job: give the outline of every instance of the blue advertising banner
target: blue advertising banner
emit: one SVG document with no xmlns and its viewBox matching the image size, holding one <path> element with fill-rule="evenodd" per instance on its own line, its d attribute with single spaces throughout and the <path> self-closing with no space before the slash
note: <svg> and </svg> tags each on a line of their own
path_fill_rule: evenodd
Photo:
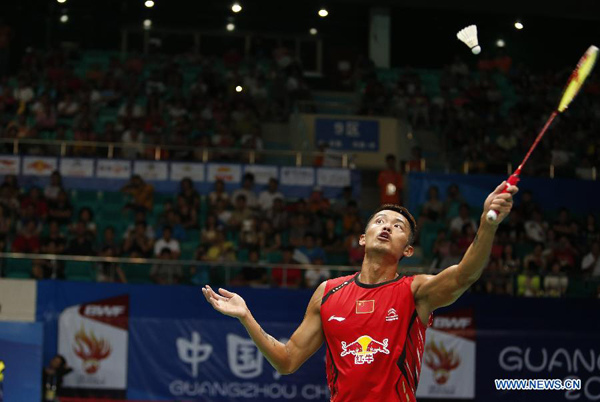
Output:
<svg viewBox="0 0 600 402">
<path fill-rule="evenodd" d="M 542 208 L 550 210 L 557 210 L 562 207 L 566 207 L 581 214 L 590 212 L 595 213 L 599 210 L 597 201 L 600 197 L 600 185 L 595 181 L 568 179 L 558 179 L 540 178 L 523 176 L 519 184 L 521 194 L 517 194 L 516 198 L 517 206 L 521 195 L 526 190 L 531 191 L 534 201 L 539 204 Z M 438 186 L 441 201 L 445 200 L 448 187 L 452 184 L 458 184 L 463 199 L 471 206 L 481 209 L 486 196 L 508 177 L 493 175 L 470 175 L 412 172 L 409 175 L 409 186 L 410 190 L 409 209 L 417 214 L 427 197 L 428 189 L 432 186 Z M 574 196 L 574 194 L 585 194 L 585 196 Z"/>
<path fill-rule="evenodd" d="M 324 348 L 310 358 L 293 376 L 282 376 L 274 370 L 262 355 L 237 320 L 139 320 L 131 331 L 130 367 L 128 399 L 225 401 L 270 400 L 301 401 L 329 401 L 329 392 L 325 382 L 324 359 Z M 285 342 L 296 328 L 296 323 L 261 323 L 268 333 Z"/>
<path fill-rule="evenodd" d="M 268 396 L 268 400 L 328 400 L 323 349 L 319 351 L 299 370 L 291 376 L 280 377 L 250 342 L 248 336 L 237 320 L 219 314 L 205 301 L 199 287 L 81 283 L 54 281 L 43 281 L 38 284 L 38 290 L 36 319 L 45 323 L 44 361 L 49 361 L 57 349 L 58 318 L 62 312 L 74 306 L 122 295 L 129 295 L 129 332 L 127 394 L 129 399 L 164 400 L 241 401 Z M 300 323 L 311 295 L 312 290 L 254 289 L 238 289 L 263 327 L 279 340 L 289 338 Z"/>
<path fill-rule="evenodd" d="M 339 119 L 315 118 L 315 145 L 317 146 L 322 143 L 326 143 L 330 149 L 366 152 L 379 152 L 379 138 L 380 134 L 379 127 L 379 121 L 375 120 Z"/>
<path fill-rule="evenodd" d="M 42 342 L 43 336 L 42 325 L 38 323 L 4 322 L 0 322 L 0 401 L 37 401 L 41 399 L 42 351 Z"/>
<path fill-rule="evenodd" d="M 56 352 L 58 315 L 73 306 L 121 295 L 129 295 L 129 340 L 127 366 L 127 397 L 131 399 L 173 401 L 328 400 L 322 349 L 316 353 L 293 375 L 280 377 L 261 355 L 237 320 L 219 314 L 205 301 L 199 287 L 80 283 L 41 281 L 38 285 L 37 320 L 43 322 L 45 333 L 44 355 L 47 362 Z M 434 312 L 434 326 L 426 332 L 426 345 L 440 347 L 424 354 L 423 379 L 430 370 L 430 384 L 423 389 L 429 395 L 443 395 L 452 387 L 455 397 L 470 398 L 473 391 L 465 386 L 468 372 L 473 376 L 475 401 L 539 401 L 600 400 L 600 321 L 594 319 L 600 310 L 600 300 L 497 297 L 466 294 L 453 305 Z M 233 290 L 243 296 L 259 323 L 274 337 L 285 341 L 301 322 L 312 290 L 298 290 L 238 288 Z M 577 391 L 496 391 L 494 379 L 564 379 L 568 377 L 581 378 L 582 388 Z M 8 395 L 6 379 L 11 369 L 8 360 L 5 372 L 5 391 Z"/>
</svg>

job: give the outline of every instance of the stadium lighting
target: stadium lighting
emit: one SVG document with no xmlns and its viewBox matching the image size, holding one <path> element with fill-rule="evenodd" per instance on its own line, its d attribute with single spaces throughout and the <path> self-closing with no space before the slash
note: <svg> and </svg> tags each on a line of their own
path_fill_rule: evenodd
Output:
<svg viewBox="0 0 600 402">
<path fill-rule="evenodd" d="M 504 40 L 502 39 L 498 39 L 496 42 L 496 46 L 500 48 L 504 48 L 505 46 L 506 45 Z"/>
<path fill-rule="evenodd" d="M 312 35 L 316 35 L 318 32 L 316 28 L 310 28 L 309 33 Z"/>
<path fill-rule="evenodd" d="M 236 92 L 240 93 L 241 91 L 242 93 L 243 87 L 239 85 L 235 87 Z"/>
<path fill-rule="evenodd" d="M 232 32 L 234 29 L 235 31 L 235 25 L 232 23 L 228 23 L 226 26 L 227 31 Z"/>
<path fill-rule="evenodd" d="M 147 30 L 151 28 L 152 24 L 152 20 L 149 19 L 145 19 L 143 22 L 143 28 Z"/>
<path fill-rule="evenodd" d="M 323 17 L 327 17 L 329 13 L 328 12 L 325 8 L 321 8 L 318 12 L 318 14 L 319 16 L 325 18 Z"/>
<path fill-rule="evenodd" d="M 62 3 L 61 4 L 66 2 L 66 0 L 57 0 L 58 3 Z"/>
<path fill-rule="evenodd" d="M 517 21 L 514 23 L 514 27 L 518 30 L 522 30 L 524 27 L 523 23 L 519 21 Z"/>
<path fill-rule="evenodd" d="M 155 4 L 153 0 L 146 0 L 144 4 L 146 8 L 152 8 Z"/>
<path fill-rule="evenodd" d="M 242 9 L 242 6 L 238 3 L 236 2 L 231 6 L 231 10 L 235 13 L 239 13 Z"/>
<path fill-rule="evenodd" d="M 69 16 L 66 14 L 62 15 L 61 14 L 60 21 L 62 23 L 67 23 L 69 19 Z"/>
</svg>

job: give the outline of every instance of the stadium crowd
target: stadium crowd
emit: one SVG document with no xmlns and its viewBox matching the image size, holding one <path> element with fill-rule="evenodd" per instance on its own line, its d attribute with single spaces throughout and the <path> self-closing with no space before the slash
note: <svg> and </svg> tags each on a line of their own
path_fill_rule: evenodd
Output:
<svg viewBox="0 0 600 402">
<path fill-rule="evenodd" d="M 346 187 L 338 200 L 325 199 L 318 187 L 309 198 L 292 201 L 279 191 L 277 180 L 272 179 L 266 189 L 257 192 L 252 174 L 246 174 L 239 189 L 228 193 L 222 181 L 217 181 L 209 194 L 198 194 L 189 178 L 181 181 L 179 194 L 162 198 L 162 205 L 157 205 L 154 188 L 136 175 L 122 190 L 123 198 L 114 220 L 128 223 L 120 226 L 97 222 L 94 209 L 80 203 L 76 209 L 70 200 L 70 191 L 64 188 L 59 172 L 55 172 L 46 188 L 22 189 L 14 176 L 6 176 L 0 187 L 0 246 L 3 251 L 112 257 L 138 257 L 172 261 L 169 265 L 157 262 L 148 268 L 148 280 L 159 284 L 225 282 L 225 270 L 221 267 L 208 268 L 203 262 L 237 262 L 250 264 L 231 268 L 228 280 L 235 285 L 305 287 L 314 287 L 324 279 L 339 274 L 342 266 L 360 266 L 365 250 L 357 243 L 366 222 L 353 197 L 351 188 Z M 488 267 L 473 291 L 488 293 L 527 296 L 565 296 L 572 278 L 598 280 L 600 276 L 600 233 L 595 216 L 591 214 L 579 221 L 564 208 L 553 219 L 544 214 L 529 192 L 524 191 L 516 208 L 498 230 Z M 421 264 L 430 272 L 435 272 L 457 263 L 473 239 L 481 214 L 464 202 L 458 186 L 452 185 L 443 198 L 436 187 L 429 188 L 428 199 L 415 214 L 418 219 L 417 247 L 422 249 Z M 132 265 L 102 262 L 94 265 L 94 280 L 128 282 L 134 269 Z M 39 259 L 33 261 L 30 275 L 37 279 L 65 279 L 65 262 Z M 259 265 L 266 262 L 278 264 L 313 264 L 312 269 L 289 268 L 284 275 L 283 267 L 263 268 Z M 173 265 L 173 260 L 194 259 L 199 263 L 191 266 Z"/>
<path fill-rule="evenodd" d="M 491 58 L 482 58 L 473 69 L 459 57 L 439 71 L 426 71 L 406 68 L 391 77 L 375 69 L 372 63 L 364 62 L 357 64 L 357 81 L 361 95 L 359 114 L 396 116 L 410 122 L 414 130 L 431 130 L 437 134 L 444 146 L 440 157 L 446 157 L 453 171 L 461 171 L 464 161 L 469 162 L 469 171 L 473 173 L 506 173 L 506 162 L 511 162 L 514 170 L 551 113 L 555 110 L 572 67 L 557 72 L 534 72 L 521 64 L 515 65 L 509 56 L 501 53 Z M 528 163 L 528 174 L 549 176 L 549 165 L 554 165 L 554 175 L 592 179 L 592 167 L 600 169 L 600 137 L 595 135 L 600 129 L 600 78 L 591 75 L 577 100 L 577 105 L 559 116 L 546 139 L 542 141 Z"/>
<path fill-rule="evenodd" d="M 272 55 L 254 59 L 244 58 L 235 50 L 227 51 L 222 58 L 186 54 L 176 57 L 131 55 L 125 61 L 110 53 L 94 57 L 58 50 L 45 53 L 30 49 L 24 56 L 17 76 L 3 76 L 0 82 L 0 137 L 7 139 L 41 139 L 128 143 L 130 148 L 117 148 L 116 156 L 128 158 L 155 158 L 155 146 L 168 144 L 180 148 L 169 151 L 162 149 L 161 158 L 200 159 L 205 148 L 260 151 L 264 147 L 260 122 L 287 120 L 293 100 L 310 96 L 299 63 L 292 58 L 285 47 L 274 48 Z M 70 155 L 81 156 L 107 155 L 106 149 L 92 144 L 67 148 Z M 59 154 L 60 146 L 24 145 L 20 152 L 32 154 Z M 236 153 L 215 151 L 210 156 L 212 160 L 226 160 L 238 157 Z M 12 151 L 12 145 L 4 142 L 2 151 Z"/>
</svg>

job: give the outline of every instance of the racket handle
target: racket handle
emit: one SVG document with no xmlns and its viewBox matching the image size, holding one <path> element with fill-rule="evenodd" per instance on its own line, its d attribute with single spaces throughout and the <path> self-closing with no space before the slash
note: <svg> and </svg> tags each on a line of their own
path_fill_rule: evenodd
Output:
<svg viewBox="0 0 600 402">
<path fill-rule="evenodd" d="M 501 193 L 506 193 L 509 186 L 510 185 L 514 186 L 518 183 L 520 179 L 519 175 L 520 171 L 514 173 L 508 178 L 507 183 L 505 187 Z M 486 220 L 491 223 L 496 221 L 498 217 L 499 213 L 498 211 L 494 210 L 489 210 L 486 216 Z"/>
</svg>

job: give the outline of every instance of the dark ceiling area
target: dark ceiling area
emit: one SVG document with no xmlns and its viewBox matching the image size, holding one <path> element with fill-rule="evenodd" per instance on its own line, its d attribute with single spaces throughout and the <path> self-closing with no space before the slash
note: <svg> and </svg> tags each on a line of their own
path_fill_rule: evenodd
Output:
<svg viewBox="0 0 600 402">
<path fill-rule="evenodd" d="M 120 44 L 120 32 L 123 27 L 135 27 L 141 29 L 143 19 L 151 19 L 154 30 L 162 28 L 220 32 L 227 36 L 225 26 L 229 21 L 235 23 L 237 34 L 246 32 L 275 35 L 308 35 L 309 28 L 317 28 L 324 45 L 325 56 L 333 54 L 354 56 L 368 53 L 369 13 L 372 7 L 388 7 L 392 17 L 391 45 L 393 66 L 409 65 L 435 67 L 446 64 L 458 53 L 475 62 L 467 48 L 456 40 L 455 33 L 463 27 L 474 23 L 478 25 L 483 51 L 480 57 L 492 56 L 497 50 L 494 43 L 501 38 L 506 42 L 505 51 L 514 58 L 540 68 L 549 67 L 570 61 L 572 65 L 589 45 L 600 43 L 600 0 L 575 0 L 555 2 L 505 0 L 501 2 L 430 0 L 303 0 L 299 1 L 239 0 L 243 8 L 237 15 L 231 12 L 233 1 L 213 0 L 190 1 L 174 0 L 155 0 L 155 6 L 151 9 L 144 7 L 144 0 L 105 0 L 101 1 L 81 0 L 68 0 L 61 5 L 55 0 L 0 1 L 0 17 L 13 28 L 14 35 L 13 44 L 17 53 L 28 46 L 43 48 L 56 45 L 62 42 L 74 42 L 85 48 L 118 49 Z M 318 17 L 317 12 L 323 6 L 330 12 L 327 18 Z M 526 28 L 516 31 L 513 24 L 519 18 Z M 69 23 L 60 23 L 59 19 L 62 14 L 69 14 Z"/>
</svg>

